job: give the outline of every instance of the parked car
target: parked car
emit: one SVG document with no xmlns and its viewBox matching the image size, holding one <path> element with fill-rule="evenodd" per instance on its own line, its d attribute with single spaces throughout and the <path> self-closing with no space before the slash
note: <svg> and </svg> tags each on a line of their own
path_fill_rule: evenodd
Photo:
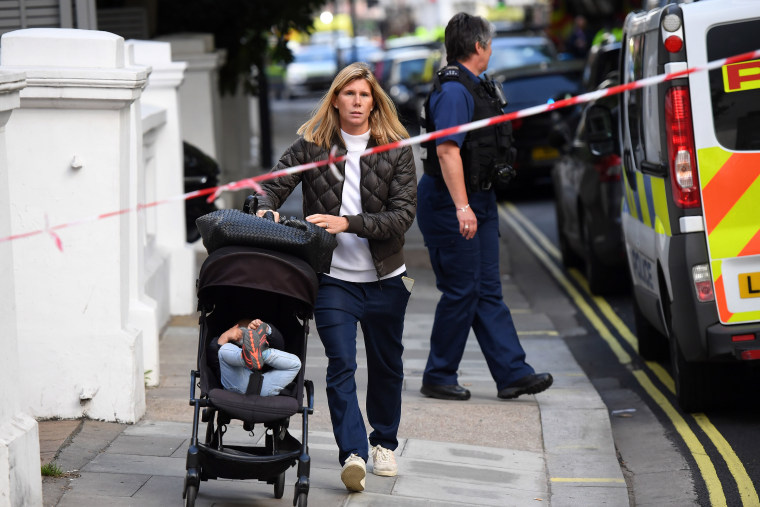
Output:
<svg viewBox="0 0 760 507">
<path fill-rule="evenodd" d="M 553 130 L 550 139 L 562 154 L 551 171 L 555 197 L 558 240 L 563 263 L 567 267 L 584 268 L 590 289 L 595 294 L 615 293 L 628 286 L 625 259 L 625 251 L 621 232 L 622 170 L 617 130 L 617 97 L 605 97 L 588 104 L 583 108 L 575 130 L 570 137 L 562 124 Z M 615 73 L 611 78 L 601 84 L 600 88 L 617 85 L 617 77 Z"/>
<path fill-rule="evenodd" d="M 602 42 L 591 47 L 585 61 L 581 79 L 581 92 L 584 93 L 598 89 L 601 84 L 609 77 L 611 73 L 618 71 L 620 55 L 621 45 L 619 41 L 612 40 L 608 42 Z M 580 104 L 575 106 L 571 106 L 572 112 L 565 115 L 564 122 L 569 132 L 574 132 L 584 108 L 585 104 Z"/>
<path fill-rule="evenodd" d="M 284 97 L 291 98 L 302 96 L 317 91 L 326 91 L 331 84 L 333 79 L 337 72 L 337 56 L 335 47 L 325 44 L 312 45 L 301 46 L 293 51 L 294 59 L 286 68 L 285 76 Z"/>
<path fill-rule="evenodd" d="M 619 68 L 621 41 L 613 41 L 602 43 L 592 46 L 586 59 L 582 77 L 582 85 L 585 91 L 589 91 L 597 89 L 603 81 L 607 79 L 612 72 L 617 72 Z"/>
<path fill-rule="evenodd" d="M 386 51 L 373 61 L 373 71 L 379 82 L 394 102 L 398 110 L 401 121 L 408 128 L 418 128 L 418 119 L 421 107 L 432 85 L 432 80 L 435 72 L 440 68 L 442 55 L 440 50 L 435 47 L 416 46 L 416 47 L 392 49 Z"/>
<path fill-rule="evenodd" d="M 550 65 L 557 60 L 557 51 L 553 42 L 548 37 L 541 35 L 523 34 L 519 35 L 498 36 L 494 37 L 491 44 L 492 52 L 489 62 L 489 67 L 486 73 L 490 75 L 498 71 L 536 65 Z"/>
<path fill-rule="evenodd" d="M 375 59 L 382 53 L 382 49 L 378 43 L 364 36 L 359 36 L 355 37 L 345 37 L 338 40 L 337 45 L 339 53 L 339 59 L 341 68 L 346 65 L 356 62 L 363 62 L 368 63 Z"/>
<path fill-rule="evenodd" d="M 505 96 L 508 102 L 504 109 L 505 113 L 516 111 L 570 97 L 578 94 L 580 90 L 581 67 L 572 61 L 554 61 L 551 66 L 541 64 L 504 70 L 494 73 L 493 78 L 502 83 Z M 517 150 L 517 157 L 513 165 L 517 172 L 516 177 L 505 187 L 497 186 L 496 191 L 499 198 L 508 197 L 512 190 L 533 185 L 550 184 L 550 170 L 558 159 L 560 154 L 557 148 L 549 143 L 548 134 L 556 123 L 564 120 L 565 116 L 572 114 L 572 110 L 564 108 L 512 121 L 514 145 Z"/>
</svg>

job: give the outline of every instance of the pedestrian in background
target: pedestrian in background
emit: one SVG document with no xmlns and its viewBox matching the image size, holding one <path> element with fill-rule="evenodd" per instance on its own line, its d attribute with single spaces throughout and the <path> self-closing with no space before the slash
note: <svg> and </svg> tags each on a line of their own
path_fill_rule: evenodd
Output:
<svg viewBox="0 0 760 507">
<path fill-rule="evenodd" d="M 307 221 L 318 225 L 337 236 L 338 245 L 333 253 L 329 272 L 319 275 L 320 283 L 314 314 L 316 326 L 328 359 L 326 386 L 329 410 L 342 468 L 341 478 L 348 490 L 364 490 L 368 449 L 368 439 L 357 397 L 355 380 L 357 324 L 361 325 L 365 343 L 368 374 L 366 408 L 368 421 L 373 429 L 369 436 L 374 474 L 394 477 L 398 471 L 394 453 L 401 413 L 401 394 L 403 378 L 402 341 L 404 318 L 412 284 L 407 276 L 403 255 L 404 234 L 412 224 L 416 213 L 416 171 L 411 148 L 406 147 L 359 158 L 367 148 L 406 138 L 408 134 L 398 119 L 395 107 L 365 63 L 354 63 L 343 69 L 336 77 L 312 117 L 297 130 L 302 136 L 289 147 L 273 170 L 327 159 L 332 146 L 338 146 L 337 156 L 347 156 L 347 160 L 335 165 L 345 179 L 340 179 L 326 166 L 272 180 L 262 186 L 267 194 L 259 199 L 261 213 L 279 208 L 299 182 L 303 185 L 303 211 Z"/>
<path fill-rule="evenodd" d="M 468 400 L 472 393 L 458 384 L 457 373 L 470 329 L 474 332 L 496 385 L 498 398 L 508 399 L 544 391 L 554 382 L 550 373 L 538 373 L 527 363 L 510 312 L 503 299 L 499 267 L 498 209 L 493 184 L 497 178 L 508 178 L 511 171 L 511 124 L 502 124 L 444 137 L 428 143 L 423 149 L 424 174 L 418 186 L 419 207 L 417 220 L 428 250 L 437 285 L 442 294 L 437 306 L 430 341 L 430 350 L 420 393 L 433 398 L 452 400 Z M 444 31 L 448 65 L 437 73 L 433 89 L 425 102 L 423 127 L 428 131 L 439 130 L 502 114 L 505 101 L 494 83 L 477 77 L 488 68 L 494 27 L 481 17 L 458 12 L 450 21 Z"/>
<path fill-rule="evenodd" d="M 591 46 L 589 42 L 590 38 L 588 32 L 586 17 L 579 15 L 574 18 L 574 22 L 572 30 L 565 44 L 566 51 L 568 52 L 576 58 L 585 59 Z"/>
</svg>

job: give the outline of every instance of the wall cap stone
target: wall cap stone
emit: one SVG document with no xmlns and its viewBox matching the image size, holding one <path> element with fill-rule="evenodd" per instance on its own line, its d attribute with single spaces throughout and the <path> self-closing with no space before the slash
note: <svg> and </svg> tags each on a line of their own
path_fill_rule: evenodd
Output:
<svg viewBox="0 0 760 507">
<path fill-rule="evenodd" d="M 123 68 L 125 64 L 124 39 L 119 36 L 105 31 L 56 28 L 31 28 L 8 32 L 2 35 L 2 65 L 7 66 L 30 67 L 118 68 Z"/>
</svg>

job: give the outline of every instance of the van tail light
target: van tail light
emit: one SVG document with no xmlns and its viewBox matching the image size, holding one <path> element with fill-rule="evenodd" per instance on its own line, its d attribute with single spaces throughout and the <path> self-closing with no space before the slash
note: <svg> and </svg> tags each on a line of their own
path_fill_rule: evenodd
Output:
<svg viewBox="0 0 760 507">
<path fill-rule="evenodd" d="M 747 351 L 742 351 L 740 354 L 741 359 L 746 360 L 755 360 L 760 359 L 760 350 L 745 350 Z"/>
<path fill-rule="evenodd" d="M 687 86 L 676 86 L 668 90 L 665 101 L 665 117 L 671 177 L 671 186 L 675 202 L 680 208 L 692 208 L 699 207 L 701 203 L 698 185 L 698 178 L 696 162 L 693 127 L 689 96 L 689 90 Z"/>
<path fill-rule="evenodd" d="M 692 267 L 692 274 L 695 290 L 699 301 L 702 302 L 714 301 L 714 293 L 712 280 L 708 264 L 700 264 Z"/>
<path fill-rule="evenodd" d="M 663 43 L 666 50 L 671 53 L 677 53 L 683 48 L 683 38 L 682 19 L 677 13 L 670 13 L 665 16 L 662 21 L 662 25 L 663 33 L 662 32 Z"/>
<path fill-rule="evenodd" d="M 683 46 L 683 42 L 681 38 L 677 36 L 673 35 L 664 40 L 664 45 L 666 50 L 672 53 L 676 53 L 680 51 Z"/>
<path fill-rule="evenodd" d="M 594 168 L 598 175 L 599 181 L 604 183 L 611 182 L 619 182 L 621 179 L 621 159 L 619 155 L 615 154 L 610 154 L 603 157 L 594 164 Z"/>
</svg>

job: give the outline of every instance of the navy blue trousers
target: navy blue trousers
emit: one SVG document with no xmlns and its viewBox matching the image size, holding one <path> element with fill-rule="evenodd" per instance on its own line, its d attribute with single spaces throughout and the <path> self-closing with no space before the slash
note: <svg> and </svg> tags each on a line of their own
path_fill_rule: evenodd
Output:
<svg viewBox="0 0 760 507">
<path fill-rule="evenodd" d="M 470 329 L 474 331 L 490 372 L 499 390 L 535 371 L 525 361 L 525 353 L 520 343 L 510 312 L 503 299 L 499 267 L 499 223 L 496 199 L 493 191 L 470 193 L 469 203 L 478 220 L 478 228 L 475 236 L 467 241 L 460 235 L 455 206 L 442 179 L 424 175 L 419 181 L 417 220 L 425 241 L 436 278 L 436 284 L 442 295 L 437 306 L 430 341 L 430 351 L 423 379 L 423 384 L 436 385 L 457 384 L 457 374 Z"/>
<path fill-rule="evenodd" d="M 401 414 L 401 394 L 403 381 L 402 340 L 405 313 L 410 293 L 402 283 L 402 275 L 370 283 L 352 283 L 321 275 L 319 290 L 315 307 L 315 323 L 327 356 L 326 391 L 334 435 L 339 448 L 339 460 L 341 464 L 353 453 L 368 461 L 367 433 L 358 400 L 355 374 L 357 367 L 357 323 L 361 325 L 366 349 L 368 377 L 366 401 L 367 420 L 373 429 L 368 442 L 394 451 L 398 445 L 397 435 Z"/>
</svg>

